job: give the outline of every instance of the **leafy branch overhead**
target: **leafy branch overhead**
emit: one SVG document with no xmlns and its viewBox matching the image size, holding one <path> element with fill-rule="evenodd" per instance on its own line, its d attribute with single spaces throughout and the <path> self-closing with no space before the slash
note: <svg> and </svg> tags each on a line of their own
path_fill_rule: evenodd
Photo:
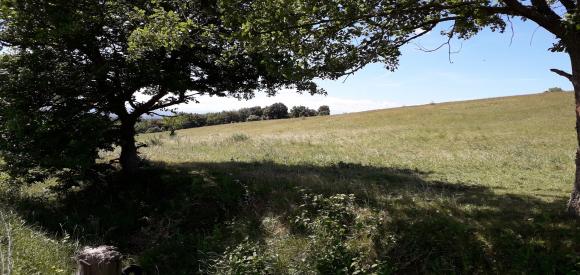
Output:
<svg viewBox="0 0 580 275">
<path fill-rule="evenodd" d="M 441 24 L 447 28 L 440 33 L 449 38 L 468 39 L 486 27 L 501 32 L 505 31 L 512 16 L 535 22 L 558 37 L 552 51 L 565 51 L 580 28 L 579 13 L 576 1 L 567 0 L 547 2 L 543 0 L 526 1 L 506 0 L 502 1 L 474 0 L 468 1 L 446 0 L 419 1 L 411 0 L 362 1 L 352 0 L 334 0 L 326 1 L 304 0 L 281 0 L 277 1 L 257 0 L 250 0 L 242 2 L 235 0 L 224 0 L 223 10 L 242 10 L 228 18 L 228 25 L 243 25 L 241 35 L 259 47 L 265 47 L 282 49 L 302 57 L 302 64 L 318 72 L 321 76 L 335 78 L 347 73 L 351 73 L 370 63 L 381 62 L 391 71 L 398 67 L 399 47 L 434 30 Z"/>
</svg>

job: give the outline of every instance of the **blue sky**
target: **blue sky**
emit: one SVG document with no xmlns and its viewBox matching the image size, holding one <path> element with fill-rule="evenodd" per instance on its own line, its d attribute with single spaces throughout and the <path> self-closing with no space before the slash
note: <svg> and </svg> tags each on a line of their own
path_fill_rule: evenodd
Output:
<svg viewBox="0 0 580 275">
<path fill-rule="evenodd" d="M 234 99 L 214 98 L 200 98 L 201 103 L 181 106 L 180 110 L 191 112 L 204 112 L 237 109 L 241 107 L 271 104 L 275 102 L 282 102 L 289 106 L 304 105 L 313 108 L 323 104 L 330 105 L 333 114 L 410 105 L 524 94 L 537 93 L 552 87 L 560 87 L 567 90 L 573 89 L 571 84 L 561 77 L 549 71 L 550 67 L 570 71 L 568 55 L 560 53 L 552 53 L 547 50 L 555 40 L 553 36 L 531 22 L 514 21 L 513 41 L 510 46 L 511 31 L 509 27 L 503 35 L 486 30 L 467 41 L 454 41 L 451 46 L 454 50 L 461 48 L 460 52 L 451 56 L 453 63 L 450 63 L 447 48 L 431 53 L 420 51 L 417 45 L 404 46 L 399 68 L 394 72 L 387 71 L 381 64 L 372 64 L 348 78 L 335 81 L 323 80 L 317 82 L 329 93 L 327 97 L 304 95 L 299 95 L 291 91 L 282 91 L 278 96 L 271 98 L 260 95 L 247 102 L 241 102 Z M 439 31 L 433 31 L 417 42 L 425 48 L 435 48 L 446 39 L 439 35 Z"/>
</svg>

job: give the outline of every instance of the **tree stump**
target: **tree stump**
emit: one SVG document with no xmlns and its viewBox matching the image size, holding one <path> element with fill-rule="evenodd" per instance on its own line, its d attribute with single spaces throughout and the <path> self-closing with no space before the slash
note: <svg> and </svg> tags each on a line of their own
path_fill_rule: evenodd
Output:
<svg viewBox="0 0 580 275">
<path fill-rule="evenodd" d="M 121 254 L 112 246 L 100 246 L 98 247 L 86 247 L 79 251 L 75 257 L 78 266 L 76 275 L 118 275 L 122 273 L 122 269 Z"/>
</svg>

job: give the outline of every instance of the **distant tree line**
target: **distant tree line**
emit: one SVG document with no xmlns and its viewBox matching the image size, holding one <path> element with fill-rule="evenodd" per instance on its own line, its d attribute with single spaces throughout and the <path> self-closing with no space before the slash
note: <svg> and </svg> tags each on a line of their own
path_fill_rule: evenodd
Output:
<svg viewBox="0 0 580 275">
<path fill-rule="evenodd" d="M 146 119 L 137 123 L 135 128 L 137 133 L 149 133 L 201 127 L 206 126 L 253 121 L 293 118 L 319 116 L 325 116 L 330 115 L 330 108 L 326 105 L 321 106 L 316 110 L 303 106 L 295 106 L 290 109 L 283 103 L 275 103 L 263 108 L 258 106 L 231 111 L 214 112 L 205 114 L 189 113 L 180 113 L 174 116 L 157 119 Z"/>
</svg>

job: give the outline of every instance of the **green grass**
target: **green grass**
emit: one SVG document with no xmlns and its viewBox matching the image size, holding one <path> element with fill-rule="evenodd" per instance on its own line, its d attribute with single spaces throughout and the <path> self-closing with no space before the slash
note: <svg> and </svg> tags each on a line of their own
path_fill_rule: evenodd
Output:
<svg viewBox="0 0 580 275">
<path fill-rule="evenodd" d="M 491 188 L 494 192 L 532 195 L 547 201 L 565 198 L 570 190 L 574 168 L 573 163 L 575 144 L 573 99 L 571 93 L 556 93 L 411 107 L 335 116 L 277 121 L 265 121 L 208 127 L 179 131 L 176 137 L 169 137 L 167 133 L 143 135 L 139 139 L 143 141 L 157 136 L 163 146 L 154 146 L 142 150 L 143 155 L 150 160 L 192 167 L 202 164 L 237 162 L 241 163 L 268 162 L 285 167 L 302 166 L 330 167 L 340 162 L 379 168 L 393 168 L 416 169 L 430 174 L 424 180 L 437 180 L 453 183 L 463 183 Z M 269 166 L 263 171 L 250 171 L 244 174 L 269 173 Z M 288 175 L 288 178 L 308 176 L 297 171 L 295 175 Z M 364 178 L 363 183 L 376 183 L 377 179 Z M 303 179 L 309 183 L 317 179 Z"/>
<path fill-rule="evenodd" d="M 137 138 L 150 146 L 140 150 L 152 166 L 131 185 L 83 185 L 58 196 L 35 187 L 25 188 L 12 200 L 18 216 L 34 225 L 30 230 L 41 228 L 61 239 L 63 229 L 82 243 L 104 243 L 118 245 L 125 253 L 151 271 L 160 270 L 162 274 L 190 274 L 201 270 L 226 270 L 239 264 L 246 268 L 264 268 L 298 274 L 328 268 L 327 255 L 339 255 L 330 266 L 379 263 L 374 268 L 383 272 L 406 273 L 498 273 L 575 274 L 580 272 L 580 223 L 566 216 L 563 210 L 573 182 L 575 141 L 573 95 L 569 93 L 548 93 L 544 94 L 400 108 L 334 116 L 243 123 L 182 130 L 170 137 L 168 133 L 143 134 Z M 335 194 L 355 194 L 355 205 L 345 208 L 352 217 L 344 221 L 319 209 L 300 229 L 293 220 L 304 213 L 304 194 L 323 194 L 321 201 L 332 201 Z M 327 233 L 325 225 L 345 222 L 348 229 L 337 236 Z M 228 248 L 231 262 L 219 256 Z M 113 178 L 110 182 L 123 183 L 123 179 Z M 257 254 L 249 260 L 244 253 Z M 356 255 L 358 263 L 351 264 Z"/>
<path fill-rule="evenodd" d="M 58 234 L 52 234 L 45 231 L 38 226 L 31 224 L 26 221 L 14 211 L 13 205 L 7 204 L 8 196 L 13 196 L 14 194 L 3 192 L 2 204 L 0 208 L 0 249 L 3 259 L 3 272 L 10 270 L 12 274 L 72 274 L 74 262 L 72 258 L 79 245 L 75 240 L 71 239 L 67 232 L 62 231 Z M 41 193 L 39 186 L 35 186 L 27 189 L 27 192 L 35 192 L 37 195 Z M 0 190 L 8 190 L 7 186 L 1 183 Z M 9 258 L 12 263 L 9 268 L 7 263 Z M 8 250 L 10 250 L 11 257 L 8 256 Z M 2 175 L 4 181 L 6 180 L 5 175 Z"/>
</svg>

